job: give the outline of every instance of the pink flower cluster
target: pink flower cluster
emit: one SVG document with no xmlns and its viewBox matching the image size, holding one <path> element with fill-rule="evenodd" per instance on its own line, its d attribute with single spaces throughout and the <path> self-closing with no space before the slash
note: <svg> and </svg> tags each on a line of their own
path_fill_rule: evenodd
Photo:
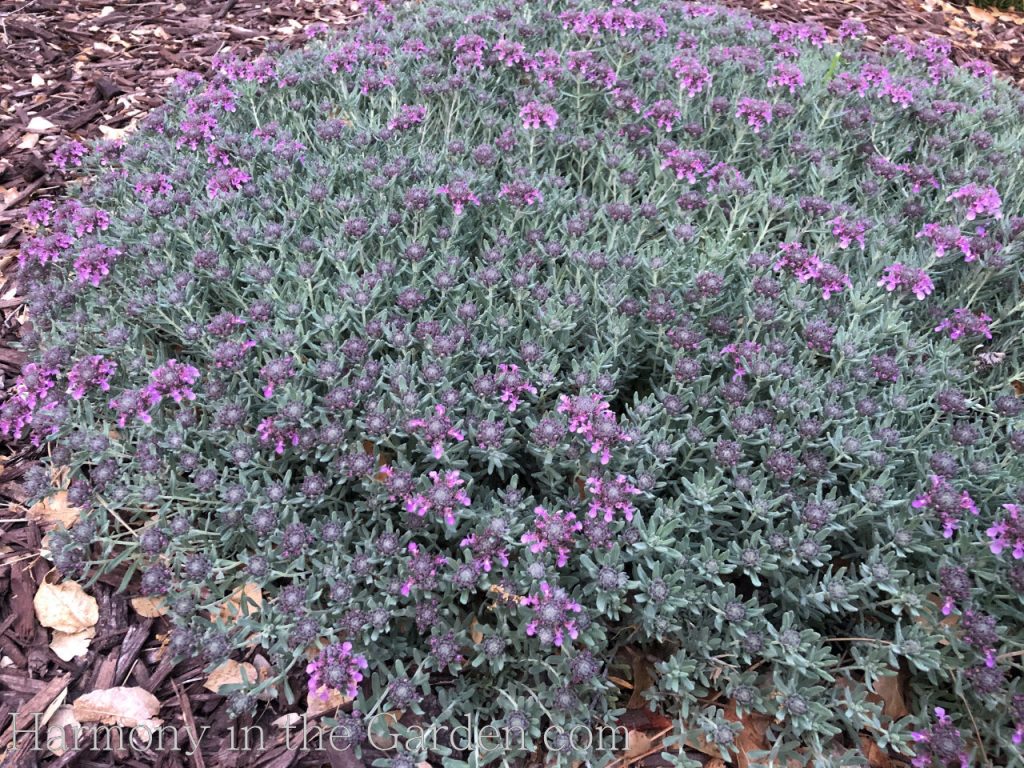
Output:
<svg viewBox="0 0 1024 768">
<path fill-rule="evenodd" d="M 569 431 L 581 435 L 590 443 L 591 453 L 600 455 L 600 464 L 608 464 L 611 456 L 611 446 L 618 442 L 627 442 L 631 439 L 618 426 L 615 413 L 611 411 L 609 403 L 603 400 L 599 393 L 571 398 L 561 394 L 557 411 L 569 414 Z"/>
<path fill-rule="evenodd" d="M 387 127 L 391 130 L 398 130 L 405 131 L 423 123 L 426 116 L 426 107 L 421 105 L 401 105 L 399 113 L 388 122 Z"/>
<path fill-rule="evenodd" d="M 675 148 L 667 152 L 661 164 L 662 169 L 670 169 L 675 173 L 677 181 L 685 179 L 690 185 L 696 183 L 698 177 L 706 174 L 708 167 L 711 163 L 711 158 L 706 152 L 699 150 L 687 150 Z"/>
<path fill-rule="evenodd" d="M 947 479 L 933 474 L 930 478 L 931 489 L 916 498 L 912 503 L 912 507 L 916 509 L 929 509 L 937 512 L 942 525 L 944 538 L 951 538 L 954 532 L 958 529 L 960 521 L 959 515 L 960 511 L 967 511 L 976 516 L 980 513 L 977 506 L 967 491 L 957 493 L 951 486 Z"/>
<path fill-rule="evenodd" d="M 89 388 L 96 387 L 103 391 L 110 391 L 110 379 L 117 369 L 117 364 L 101 355 L 93 355 L 76 362 L 68 372 L 68 387 L 67 392 L 76 400 L 81 399 Z"/>
<path fill-rule="evenodd" d="M 723 356 L 730 355 L 733 361 L 734 371 L 731 381 L 735 381 L 742 378 L 747 372 L 745 368 L 746 363 L 745 361 L 753 358 L 761 351 L 762 345 L 756 342 L 747 340 L 737 343 L 732 343 L 723 348 L 720 354 Z"/>
<path fill-rule="evenodd" d="M 992 540 L 989 546 L 993 554 L 1000 555 L 1004 549 L 1010 548 L 1013 559 L 1024 559 L 1024 507 L 1017 504 L 1009 503 L 1002 506 L 1009 514 L 987 529 L 986 533 Z"/>
<path fill-rule="evenodd" d="M 409 495 L 406 499 L 406 511 L 421 517 L 430 512 L 440 515 L 448 525 L 455 525 L 455 511 L 458 505 L 470 507 L 471 499 L 462 487 L 465 483 L 457 470 L 441 472 L 432 471 L 427 474 L 433 484 L 426 493 Z"/>
<path fill-rule="evenodd" d="M 368 662 L 364 656 L 353 653 L 352 643 L 345 642 L 340 644 L 335 643 L 323 649 L 316 658 L 307 665 L 306 671 L 309 676 L 308 687 L 310 696 L 326 701 L 335 690 L 350 698 L 355 698 L 358 694 L 358 685 L 364 679 L 361 670 L 368 669 Z"/>
<path fill-rule="evenodd" d="M 742 97 L 737 101 L 736 115 L 737 119 L 744 119 L 755 134 L 759 132 L 772 122 L 773 116 L 772 103 L 747 97 Z"/>
<path fill-rule="evenodd" d="M 988 325 L 993 319 L 985 314 L 976 314 L 965 308 L 955 308 L 952 317 L 944 318 L 933 330 L 940 333 L 948 331 L 950 339 L 955 340 L 967 335 L 980 335 L 992 340 L 992 334 Z"/>
<path fill-rule="evenodd" d="M 916 238 L 926 238 L 932 242 L 937 258 L 943 258 L 948 250 L 959 249 L 964 256 L 964 262 L 970 262 L 977 258 L 972 252 L 970 239 L 961 233 L 960 229 L 955 226 L 944 226 L 937 223 L 928 223 L 916 234 Z"/>
<path fill-rule="evenodd" d="M 1001 200 L 997 190 L 993 186 L 981 187 L 972 183 L 960 187 L 947 197 L 945 201 L 963 200 L 969 205 L 965 213 L 965 218 L 970 221 L 981 215 L 986 215 L 998 219 L 1002 217 L 1001 208 Z"/>
<path fill-rule="evenodd" d="M 251 176 L 246 172 L 236 167 L 228 167 L 217 170 L 209 179 L 207 183 L 207 193 L 210 198 L 214 198 L 219 194 L 229 193 L 239 189 L 251 180 Z"/>
<path fill-rule="evenodd" d="M 155 394 L 159 399 L 169 395 L 176 403 L 180 403 L 183 399 L 194 400 L 197 394 L 190 388 L 199 380 L 199 371 L 193 366 L 182 364 L 173 359 L 169 359 L 166 363 L 152 371 L 150 375 L 153 381 L 146 389 Z"/>
<path fill-rule="evenodd" d="M 684 56 L 676 56 L 670 62 L 669 67 L 678 79 L 681 87 L 691 98 L 700 93 L 710 86 L 712 76 L 710 70 L 695 58 Z"/>
<path fill-rule="evenodd" d="M 455 428 L 451 420 L 447 415 L 447 408 L 441 404 L 437 404 L 434 409 L 435 413 L 433 417 L 426 419 L 417 418 L 408 420 L 407 426 L 410 430 L 422 432 L 424 438 L 431 446 L 433 458 L 440 459 L 443 455 L 445 438 L 450 438 L 457 442 L 463 441 L 465 437 L 463 432 Z"/>
<path fill-rule="evenodd" d="M 455 181 L 449 184 L 441 186 L 437 188 L 437 194 L 447 196 L 452 205 L 455 215 L 461 215 L 467 204 L 471 204 L 475 206 L 480 206 L 480 200 L 470 189 L 468 185 L 463 181 Z"/>
<path fill-rule="evenodd" d="M 257 433 L 261 442 L 273 442 L 275 454 L 283 454 L 286 444 L 296 447 L 299 443 L 299 431 L 294 425 L 284 425 L 276 423 L 272 417 L 266 417 L 257 425 Z"/>
<path fill-rule="evenodd" d="M 617 514 L 622 514 L 627 521 L 631 521 L 636 510 L 630 501 L 629 496 L 641 493 L 639 489 L 633 486 L 625 475 L 618 474 L 613 481 L 597 476 L 589 476 L 585 482 L 585 488 L 591 495 L 588 513 L 589 518 L 602 519 L 606 522 L 612 522 Z"/>
<path fill-rule="evenodd" d="M 841 292 L 852 285 L 850 277 L 836 266 L 807 251 L 800 243 L 786 242 L 778 245 L 782 254 L 774 263 L 772 269 L 777 272 L 787 271 L 792 273 L 800 283 L 815 282 L 821 287 L 823 299 L 827 300 L 833 295 Z"/>
<path fill-rule="evenodd" d="M 119 249 L 98 243 L 93 244 L 83 247 L 76 257 L 74 263 L 78 283 L 89 283 L 95 287 L 99 286 L 103 278 L 109 275 L 111 266 L 122 253 Z"/>
<path fill-rule="evenodd" d="M 578 625 L 572 614 L 582 612 L 582 606 L 570 598 L 564 589 L 551 587 L 547 582 L 540 582 L 540 594 L 529 595 L 522 600 L 522 605 L 532 608 L 536 615 L 526 626 L 526 635 L 537 636 L 542 642 L 551 644 L 557 647 L 562 647 L 567 637 L 575 640 L 578 636 Z"/>
<path fill-rule="evenodd" d="M 199 372 L 195 367 L 178 363 L 175 359 L 170 359 L 163 365 L 152 371 L 150 375 L 152 382 L 142 389 L 126 390 L 113 398 L 108 403 L 109 407 L 117 413 L 117 422 L 120 427 L 125 427 L 129 417 L 133 416 L 148 424 L 153 420 L 149 412 L 166 396 L 179 403 L 183 400 L 194 400 L 197 394 L 190 388 L 199 379 Z"/>
<path fill-rule="evenodd" d="M 538 129 L 544 126 L 550 129 L 554 129 L 558 123 L 559 117 L 553 106 L 532 101 L 523 106 L 519 114 L 523 121 L 524 128 L 529 129 Z"/>
<path fill-rule="evenodd" d="M 882 278 L 876 284 L 891 292 L 899 288 L 912 292 L 918 300 L 922 300 L 934 291 L 934 283 L 924 270 L 907 266 L 901 263 L 897 262 L 886 268 Z"/>
<path fill-rule="evenodd" d="M 869 222 L 865 220 L 850 221 L 841 216 L 837 216 L 830 222 L 832 225 L 832 234 L 839 239 L 839 247 L 843 249 L 849 248 L 854 241 L 862 250 L 866 247 L 865 236 L 869 226 Z"/>
<path fill-rule="evenodd" d="M 59 373 L 56 368 L 46 368 L 36 363 L 29 363 L 23 367 L 22 372 L 16 381 L 9 396 L 0 406 L 0 434 L 9 435 L 17 439 L 21 437 L 25 428 L 31 424 L 34 413 L 47 405 L 50 401 L 50 392 L 55 387 Z"/>
<path fill-rule="evenodd" d="M 785 62 L 777 63 L 773 73 L 769 78 L 767 82 L 768 87 L 774 87 L 787 88 L 790 94 L 796 93 L 796 89 L 804 85 L 805 83 L 802 71 L 795 65 Z"/>
<path fill-rule="evenodd" d="M 537 388 L 529 383 L 520 371 L 518 366 L 514 364 L 502 364 L 498 365 L 498 375 L 496 379 L 496 385 L 501 391 L 500 400 L 507 405 L 509 412 L 515 412 L 521 400 L 520 395 L 525 393 L 537 395 Z"/>
<path fill-rule="evenodd" d="M 568 561 L 569 554 L 575 542 L 575 534 L 583 529 L 582 523 L 578 521 L 575 514 L 571 512 L 559 511 L 550 512 L 542 506 L 537 506 L 534 511 L 535 517 L 535 530 L 525 533 L 522 537 L 522 542 L 530 545 L 530 551 L 536 554 L 550 550 L 556 553 L 556 562 L 558 567 L 564 567 Z"/>
<path fill-rule="evenodd" d="M 408 597 L 414 587 L 420 587 L 426 589 L 430 589 L 436 586 L 436 578 L 440 567 L 445 564 L 446 558 L 441 555 L 433 555 L 426 551 L 421 549 L 417 543 L 410 541 L 406 548 L 412 556 L 410 561 L 408 577 L 399 590 L 402 596 Z"/>
</svg>

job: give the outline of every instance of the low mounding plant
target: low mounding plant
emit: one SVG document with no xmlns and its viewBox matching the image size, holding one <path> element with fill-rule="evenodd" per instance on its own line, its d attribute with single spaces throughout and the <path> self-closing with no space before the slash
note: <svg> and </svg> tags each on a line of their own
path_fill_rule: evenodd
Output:
<svg viewBox="0 0 1024 768">
<path fill-rule="evenodd" d="M 57 159 L 90 179 L 70 200 L 31 207 L 36 233 L 20 254 L 35 330 L 24 340 L 35 356 L 2 408 L 2 432 L 45 445 L 83 518 L 51 539 L 55 564 L 75 579 L 115 578 L 132 593 L 163 597 L 174 623 L 170 652 L 205 655 L 210 667 L 260 651 L 272 669 L 233 693 L 234 712 L 251 711 L 265 694 L 354 697 L 337 715 L 348 726 L 392 710 L 396 730 L 478 723 L 516 732 L 515 750 L 480 741 L 475 752 L 404 739 L 388 756 L 395 767 L 443 754 L 450 766 L 508 763 L 541 747 L 558 761 L 603 764 L 615 755 L 568 735 L 573 727 L 617 722 L 632 695 L 677 723 L 665 749 L 678 753 L 684 740 L 733 755 L 743 718 L 767 722 L 765 764 L 860 765 L 862 737 L 923 767 L 1020 762 L 1024 716 L 1024 409 L 1011 384 L 1021 376 L 1024 97 L 996 81 L 986 66 L 953 67 L 943 41 L 919 45 L 895 37 L 881 56 L 861 50 L 853 21 L 831 43 L 816 25 L 762 24 L 741 13 L 672 0 L 644 7 L 570 0 L 513 4 L 443 1 L 377 10 L 362 25 L 338 35 L 315 29 L 302 51 L 247 61 L 223 56 L 210 77 L 181 76 L 168 103 L 125 142 L 65 146 Z M 884 709 L 874 690 L 905 683 L 910 716 Z M 29 477 L 34 495 L 52 493 L 49 471 Z M 346 731 L 357 750 L 367 735 L 361 726 Z"/>
</svg>

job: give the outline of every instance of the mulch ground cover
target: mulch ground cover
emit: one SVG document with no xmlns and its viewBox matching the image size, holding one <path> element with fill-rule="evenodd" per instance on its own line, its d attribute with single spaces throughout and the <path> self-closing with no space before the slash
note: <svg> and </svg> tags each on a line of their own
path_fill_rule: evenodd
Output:
<svg viewBox="0 0 1024 768">
<path fill-rule="evenodd" d="M 28 444 L 0 448 L 0 766 L 185 766 L 219 768 L 314 765 L 348 768 L 371 763 L 373 754 L 359 761 L 348 751 L 334 749 L 328 741 L 302 750 L 303 729 L 293 729 L 286 744 L 284 731 L 269 724 L 277 715 L 295 709 L 282 700 L 266 702 L 259 721 L 267 742 L 247 749 L 232 739 L 225 698 L 202 687 L 206 679 L 200 660 L 173 664 L 163 650 L 167 620 L 141 616 L 118 591 L 116 582 L 100 582 L 91 591 L 100 606 L 97 633 L 86 655 L 65 663 L 49 647 L 49 631 L 37 622 L 32 599 L 52 568 L 45 558 L 45 521 L 28 514 L 20 478 L 38 455 Z M 11 385 L 25 359 L 12 345 L 31 322 L 19 295 L 15 269 L 23 210 L 31 200 L 59 195 L 65 180 L 50 167 L 49 156 L 65 139 L 117 138 L 160 102 L 168 81 L 181 71 L 206 71 L 215 55 L 228 49 L 243 54 L 302 44 L 302 28 L 317 22 L 336 26 L 355 22 L 361 9 L 355 0 L 287 0 L 261 3 L 250 0 L 207 0 L 106 3 L 102 0 L 25 0 L 0 2 L 0 390 Z M 1024 15 L 930 0 L 725 0 L 769 20 L 819 22 L 832 29 L 851 16 L 866 22 L 875 48 L 892 33 L 915 39 L 942 35 L 953 43 L 955 60 L 986 59 L 1006 78 L 1024 87 Z M 10 714 L 19 713 L 18 728 L 29 727 L 37 713 L 43 721 L 62 704 L 88 692 L 122 685 L 137 686 L 153 693 L 161 702 L 160 718 L 176 731 L 180 745 L 200 742 L 200 750 L 179 751 L 132 748 L 91 750 L 91 730 L 81 732 L 79 742 L 59 755 L 35 748 L 32 738 L 20 732 L 16 749 Z M 665 765 L 655 752 L 638 761 L 644 765 Z"/>
</svg>

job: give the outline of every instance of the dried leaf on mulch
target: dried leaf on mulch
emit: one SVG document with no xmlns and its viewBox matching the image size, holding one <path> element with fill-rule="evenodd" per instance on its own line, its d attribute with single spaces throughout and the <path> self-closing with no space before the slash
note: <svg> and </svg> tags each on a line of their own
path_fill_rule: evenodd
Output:
<svg viewBox="0 0 1024 768">
<path fill-rule="evenodd" d="M 41 625 L 64 633 L 74 634 L 95 626 L 99 619 L 98 602 L 86 593 L 76 582 L 66 581 L 56 585 L 45 581 L 39 586 L 33 601 L 37 619 Z"/>
<path fill-rule="evenodd" d="M 161 707 L 159 700 L 151 693 L 140 687 L 117 687 L 92 691 L 76 699 L 73 704 L 73 714 L 80 723 L 98 723 L 132 728 L 139 727 L 156 729 L 163 721 L 156 717 Z"/>
<path fill-rule="evenodd" d="M 27 514 L 29 519 L 39 524 L 44 530 L 48 530 L 60 524 L 67 528 L 71 528 L 80 516 L 81 509 L 71 506 L 68 502 L 68 491 L 59 491 L 59 492 L 41 500 L 29 508 Z"/>
<path fill-rule="evenodd" d="M 202 686 L 213 693 L 221 693 L 221 688 L 225 686 L 251 684 L 258 680 L 258 672 L 253 664 L 246 662 L 239 662 L 229 658 L 212 671 Z"/>
</svg>

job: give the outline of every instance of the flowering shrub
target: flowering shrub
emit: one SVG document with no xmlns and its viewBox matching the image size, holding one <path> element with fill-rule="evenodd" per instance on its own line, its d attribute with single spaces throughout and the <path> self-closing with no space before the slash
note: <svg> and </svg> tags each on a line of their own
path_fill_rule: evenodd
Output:
<svg viewBox="0 0 1024 768">
<path fill-rule="evenodd" d="M 172 653 L 202 653 L 212 666 L 261 646 L 273 671 L 233 694 L 235 712 L 250 710 L 268 688 L 355 697 L 338 717 L 352 722 L 396 709 L 442 728 L 475 719 L 519 732 L 518 749 L 451 753 L 447 765 L 509 760 L 540 748 L 595 765 L 614 756 L 566 738 L 543 741 L 541 729 L 617 721 L 637 651 L 652 662 L 649 706 L 677 718 L 675 737 L 733 752 L 737 727 L 725 710 L 768 717 L 769 764 L 857 765 L 861 735 L 923 767 L 1022 759 L 1024 410 L 1010 383 L 1021 376 L 1024 100 L 979 65 L 955 68 L 942 41 L 920 47 L 895 37 L 882 57 L 860 49 L 854 22 L 832 43 L 816 25 L 762 24 L 729 10 L 686 3 L 599 6 L 585 0 L 512 6 L 444 1 L 376 12 L 361 26 L 278 58 L 220 59 L 211 78 L 181 77 L 171 100 L 128 141 L 64 149 L 60 161 L 91 176 L 71 200 L 35 203 L 20 265 L 36 328 L 24 341 L 35 355 L 1 409 L 0 431 L 46 445 L 54 465 L 70 467 L 69 500 L 86 511 L 77 525 L 52 537 L 56 566 L 79 579 L 117 572 L 127 587 L 165 598 L 173 622 Z M 908 680 L 911 715 L 894 720 L 869 693 L 892 674 Z M 215 607 L 249 584 L 261 588 L 263 605 L 229 621 Z M 406 742 L 392 764 L 411 764 L 433 751 Z M 52 492 L 42 470 L 28 478 L 35 495 Z"/>
</svg>

